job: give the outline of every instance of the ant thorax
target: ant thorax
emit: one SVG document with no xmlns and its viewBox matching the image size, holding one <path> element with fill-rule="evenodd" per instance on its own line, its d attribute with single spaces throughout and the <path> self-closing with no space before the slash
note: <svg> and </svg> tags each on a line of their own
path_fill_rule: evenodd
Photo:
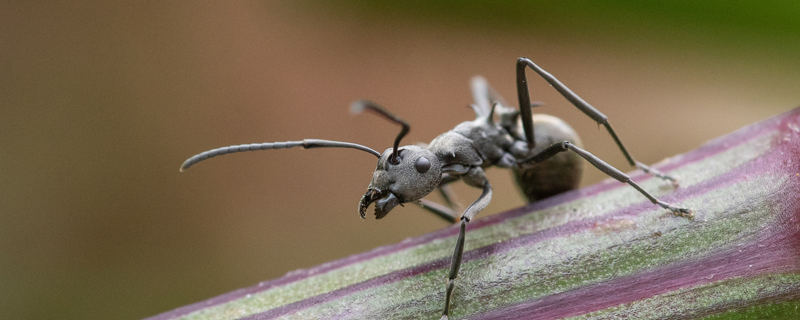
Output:
<svg viewBox="0 0 800 320">
<path fill-rule="evenodd" d="M 517 161 L 528 155 L 527 143 L 514 137 L 510 132 L 503 127 L 487 119 L 482 117 L 472 121 L 462 122 L 453 129 L 437 137 L 430 143 L 429 148 L 445 165 L 455 164 L 465 166 L 479 166 L 484 168 L 494 166 L 506 168 L 513 167 Z"/>
</svg>

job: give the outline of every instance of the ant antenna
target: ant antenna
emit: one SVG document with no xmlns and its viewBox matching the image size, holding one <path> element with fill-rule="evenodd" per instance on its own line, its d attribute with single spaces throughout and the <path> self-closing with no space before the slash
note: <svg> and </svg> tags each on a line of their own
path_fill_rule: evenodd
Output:
<svg viewBox="0 0 800 320">
<path fill-rule="evenodd" d="M 382 154 L 368 147 L 354 143 L 335 141 L 316 139 L 305 139 L 300 141 L 273 142 L 236 145 L 209 150 L 193 156 L 185 161 L 181 166 L 179 171 L 182 171 L 197 163 L 216 156 L 233 153 L 252 151 L 301 147 L 305 149 L 318 148 L 349 148 L 364 151 L 373 155 L 380 159 Z"/>
<path fill-rule="evenodd" d="M 359 114 L 365 109 L 373 112 L 393 122 L 402 126 L 401 132 L 399 133 L 394 142 L 393 148 L 393 152 L 389 159 L 389 162 L 395 165 L 399 163 L 398 156 L 398 148 L 401 140 L 410 130 L 410 124 L 394 115 L 378 104 L 368 100 L 357 100 L 351 104 L 351 112 L 354 114 Z"/>
</svg>

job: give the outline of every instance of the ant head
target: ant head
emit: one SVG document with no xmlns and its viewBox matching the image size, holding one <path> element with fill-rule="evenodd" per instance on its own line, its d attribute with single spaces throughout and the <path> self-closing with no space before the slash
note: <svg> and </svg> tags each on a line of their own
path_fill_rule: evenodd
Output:
<svg viewBox="0 0 800 320">
<path fill-rule="evenodd" d="M 381 219 L 398 204 L 419 200 L 433 191 L 440 183 L 442 176 L 442 165 L 432 152 L 422 147 L 410 145 L 399 148 L 396 156 L 394 156 L 394 148 L 390 148 L 385 151 L 378 162 L 367 192 L 362 198 L 359 205 L 359 214 L 364 218 L 368 206 L 375 201 L 375 215 L 377 219 Z"/>
</svg>

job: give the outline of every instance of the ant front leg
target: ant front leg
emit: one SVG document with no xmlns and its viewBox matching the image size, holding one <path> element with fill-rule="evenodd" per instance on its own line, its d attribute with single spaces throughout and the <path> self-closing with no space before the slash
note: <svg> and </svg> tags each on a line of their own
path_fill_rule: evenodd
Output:
<svg viewBox="0 0 800 320">
<path fill-rule="evenodd" d="M 543 78 L 563 96 L 576 107 L 599 124 L 603 125 L 607 130 L 623 154 L 630 165 L 640 169 L 647 173 L 662 179 L 671 181 L 673 185 L 677 186 L 678 182 L 676 178 L 664 174 L 642 163 L 637 161 L 630 155 L 613 129 L 610 124 L 607 117 L 577 95 L 559 81 L 553 76 L 528 59 L 522 57 L 518 59 L 516 69 L 518 94 L 522 119 L 527 141 L 532 149 L 533 143 L 533 123 L 531 118 L 530 99 L 525 72 L 526 67 L 530 67 Z"/>
<path fill-rule="evenodd" d="M 438 189 L 440 195 L 444 201 L 446 206 L 455 212 L 462 212 L 463 209 L 458 202 L 456 195 L 450 186 L 451 183 L 457 181 L 460 177 L 446 173 L 444 173 L 441 181 L 437 189 Z"/>
<path fill-rule="evenodd" d="M 561 152 L 568 151 L 574 152 L 597 168 L 611 177 L 621 182 L 629 184 L 653 203 L 661 207 L 670 211 L 677 216 L 692 218 L 692 210 L 687 208 L 676 207 L 658 199 L 643 189 L 625 174 L 597 157 L 567 141 L 553 144 L 542 151 L 530 157 L 519 162 L 520 164 L 529 163 L 538 163 L 544 161 Z"/>
<path fill-rule="evenodd" d="M 491 200 L 492 194 L 492 189 L 481 168 L 473 168 L 464 179 L 467 184 L 476 187 L 480 186 L 483 190 L 482 194 L 465 210 L 460 219 L 461 221 L 459 233 L 453 255 L 451 261 L 446 288 L 445 304 L 441 320 L 448 320 L 449 311 L 456 279 L 461 265 L 465 239 L 466 227 L 475 215 L 486 207 Z"/>
<path fill-rule="evenodd" d="M 432 213 L 438 217 L 452 224 L 458 221 L 457 217 L 458 213 L 449 208 L 448 207 L 432 201 L 424 199 L 419 199 L 421 200 L 417 200 L 417 204 L 421 206 L 424 209 Z"/>
</svg>

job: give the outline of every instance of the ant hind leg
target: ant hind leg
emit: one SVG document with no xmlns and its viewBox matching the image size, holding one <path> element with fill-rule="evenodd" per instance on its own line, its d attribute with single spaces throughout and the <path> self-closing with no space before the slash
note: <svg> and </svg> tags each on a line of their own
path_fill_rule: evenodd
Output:
<svg viewBox="0 0 800 320">
<path fill-rule="evenodd" d="M 527 58 L 519 58 L 516 65 L 518 93 L 523 124 L 528 142 L 532 145 L 533 133 L 533 124 L 530 118 L 530 108 L 525 106 L 530 106 L 530 101 L 525 72 L 526 67 L 530 67 L 571 103 L 580 110 L 599 124 L 603 125 L 612 137 L 618 147 L 623 154 L 630 165 L 640 169 L 647 173 L 664 180 L 670 181 L 673 185 L 678 186 L 678 179 L 662 173 L 634 159 L 627 150 L 611 126 L 607 117 L 577 95 L 568 88 L 553 76 L 544 70 Z"/>
<path fill-rule="evenodd" d="M 563 141 L 552 145 L 546 148 L 542 151 L 519 162 L 522 163 L 538 163 L 544 161 L 561 152 L 568 151 L 574 152 L 586 160 L 595 167 L 618 181 L 628 184 L 634 188 L 640 193 L 649 199 L 652 203 L 670 211 L 675 215 L 689 218 L 693 218 L 692 210 L 688 208 L 678 207 L 674 206 L 655 197 L 643 189 L 625 174 L 597 157 L 567 141 Z"/>
</svg>

